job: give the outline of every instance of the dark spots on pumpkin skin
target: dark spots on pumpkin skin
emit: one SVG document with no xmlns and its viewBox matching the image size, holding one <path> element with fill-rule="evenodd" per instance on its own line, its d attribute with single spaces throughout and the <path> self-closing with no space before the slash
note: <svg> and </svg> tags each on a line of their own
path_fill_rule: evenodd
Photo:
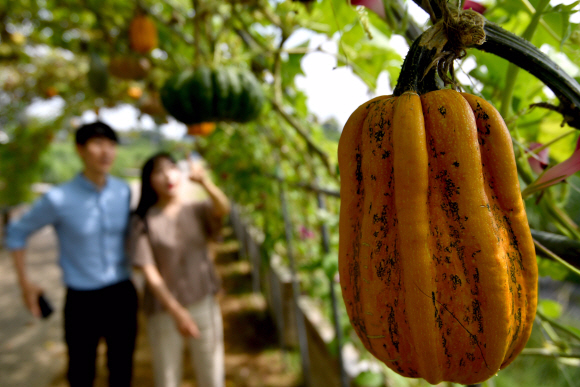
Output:
<svg viewBox="0 0 580 387">
<path fill-rule="evenodd" d="M 456 290 L 459 285 L 460 287 L 462 283 L 460 277 L 454 274 L 450 276 L 450 280 L 452 284 L 453 290 Z"/>
<path fill-rule="evenodd" d="M 447 112 L 445 107 L 443 106 L 442 106 L 438 108 L 439 113 L 444 117 L 445 117 Z"/>
<path fill-rule="evenodd" d="M 356 163 L 356 167 L 355 178 L 358 183 L 357 188 L 357 194 L 361 194 L 361 185 L 363 180 L 362 169 L 362 157 L 361 153 L 356 153 L 355 155 Z"/>
<path fill-rule="evenodd" d="M 483 333 L 483 315 L 482 317 L 479 301 L 476 299 L 472 301 L 472 317 L 473 321 L 476 321 L 478 325 L 478 333 Z"/>
<path fill-rule="evenodd" d="M 449 351 L 447 344 L 447 339 L 446 339 L 444 334 L 442 333 L 441 337 L 442 339 L 442 345 L 444 349 L 444 353 L 448 359 L 452 357 L 452 355 Z M 450 366 L 450 362 L 447 363 L 449 369 Z"/>
<path fill-rule="evenodd" d="M 523 263 L 518 241 L 516 237 L 511 224 L 511 220 L 506 216 L 508 215 L 504 215 L 503 218 L 505 222 L 505 227 L 508 231 L 509 235 L 510 246 L 512 246 L 515 252 L 516 257 L 515 258 L 516 261 L 520 270 L 524 271 Z"/>
<path fill-rule="evenodd" d="M 463 367 L 465 366 L 465 362 L 464 358 L 461 358 L 459 362 L 459 367 Z"/>
<path fill-rule="evenodd" d="M 459 165 L 459 162 L 456 161 L 452 163 L 454 165 L 452 166 L 459 167 L 460 163 Z"/>
<path fill-rule="evenodd" d="M 475 355 L 472 353 L 466 353 L 466 355 L 467 359 L 473 362 L 474 360 L 475 362 Z"/>
<path fill-rule="evenodd" d="M 475 269 L 475 274 L 473 274 L 474 283 L 476 284 L 479 283 L 479 272 L 477 266 Z"/>
<path fill-rule="evenodd" d="M 461 263 L 463 270 L 464 277 L 467 284 L 471 284 L 470 283 L 468 272 L 466 267 L 464 254 L 465 246 L 460 246 L 462 247 L 458 247 L 456 251 L 457 251 L 458 257 Z"/>
<path fill-rule="evenodd" d="M 398 324 L 396 321 L 394 309 L 393 307 L 390 307 L 390 310 L 389 315 L 387 319 L 388 325 L 388 330 L 390 335 L 391 341 L 391 342 L 397 351 L 398 353 L 399 349 L 399 339 Z"/>
<path fill-rule="evenodd" d="M 381 159 L 385 159 L 389 157 L 391 153 L 390 151 L 384 151 L 381 157 L 383 158 Z"/>
<path fill-rule="evenodd" d="M 510 253 L 507 253 L 507 254 L 509 261 L 509 272 L 511 281 L 515 284 L 516 282 L 517 284 L 516 273 L 515 262 L 514 258 L 514 254 Z"/>
<path fill-rule="evenodd" d="M 354 284 L 358 284 L 360 281 L 359 282 L 360 276 L 360 266 L 358 260 L 352 260 L 349 266 L 349 270 L 352 281 Z M 360 289 L 358 286 L 354 286 L 353 289 L 353 294 L 355 302 L 358 303 L 360 302 Z"/>
<path fill-rule="evenodd" d="M 408 371 L 408 375 L 411 377 L 415 378 L 419 377 L 419 375 L 417 371 L 411 368 L 409 368 Z"/>
<path fill-rule="evenodd" d="M 384 116 L 384 111 L 381 111 L 380 118 L 378 125 L 382 132 L 383 132 L 381 136 L 380 136 L 382 141 L 382 137 L 384 136 L 384 131 L 383 131 L 386 121 L 385 123 Z M 376 140 L 379 141 L 381 141 L 380 140 Z"/>
<path fill-rule="evenodd" d="M 372 175 L 370 177 L 372 181 L 376 181 L 377 180 L 375 175 L 370 174 Z"/>
<path fill-rule="evenodd" d="M 380 149 L 381 145 L 380 143 L 382 142 L 385 132 L 382 130 L 380 130 L 374 133 L 374 137 L 376 142 L 379 143 L 378 146 Z M 381 128 L 383 127 L 381 126 L 380 126 Z"/>
<path fill-rule="evenodd" d="M 522 323 L 521 314 L 521 308 L 518 308 L 518 309 L 514 317 L 514 319 L 516 323 L 516 328 L 513 336 L 510 343 L 510 346 L 512 346 L 517 339 L 518 338 Z"/>
</svg>

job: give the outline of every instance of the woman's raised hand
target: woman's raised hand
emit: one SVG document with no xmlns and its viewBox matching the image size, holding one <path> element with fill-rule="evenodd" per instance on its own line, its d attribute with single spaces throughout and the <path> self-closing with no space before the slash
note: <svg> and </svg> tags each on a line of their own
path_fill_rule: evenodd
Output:
<svg viewBox="0 0 580 387">
<path fill-rule="evenodd" d="M 205 182 L 207 178 L 207 174 L 202 164 L 199 162 L 194 161 L 191 157 L 188 157 L 189 179 L 193 182 L 201 184 Z"/>
</svg>

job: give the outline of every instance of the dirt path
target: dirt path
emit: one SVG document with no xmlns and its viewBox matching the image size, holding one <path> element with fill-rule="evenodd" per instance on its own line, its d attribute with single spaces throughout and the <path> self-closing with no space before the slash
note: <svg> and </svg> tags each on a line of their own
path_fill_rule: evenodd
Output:
<svg viewBox="0 0 580 387">
<path fill-rule="evenodd" d="M 251 292 L 251 280 L 250 267 L 247 261 L 237 260 L 236 242 L 230 240 L 217 248 L 216 264 L 223 283 L 223 293 L 219 296 L 224 321 L 226 376 L 226 387 L 299 387 L 298 364 L 292 355 L 283 356 L 277 345 L 275 328 L 269 315 L 264 298 Z M 153 387 L 151 356 L 144 328 L 139 330 L 134 369 L 134 387 Z M 99 349 L 98 374 L 95 387 L 106 387 L 106 346 L 102 343 Z M 196 387 L 194 376 L 186 351 L 184 365 L 184 380 L 181 387 Z M 53 387 L 67 387 L 64 368 L 49 386 Z M 140 314 L 141 327 L 145 326 L 144 316 Z"/>
<path fill-rule="evenodd" d="M 10 254 L 4 250 L 0 250 L 0 387 L 41 387 L 46 385 L 65 364 L 64 356 L 66 348 L 63 341 L 62 320 L 62 310 L 65 290 L 62 285 L 60 269 L 57 264 L 56 241 L 54 231 L 47 226 L 30 238 L 27 254 L 28 271 L 30 279 L 43 288 L 47 299 L 51 302 L 55 310 L 52 316 L 46 320 L 39 320 L 32 317 L 23 304 Z"/>
</svg>

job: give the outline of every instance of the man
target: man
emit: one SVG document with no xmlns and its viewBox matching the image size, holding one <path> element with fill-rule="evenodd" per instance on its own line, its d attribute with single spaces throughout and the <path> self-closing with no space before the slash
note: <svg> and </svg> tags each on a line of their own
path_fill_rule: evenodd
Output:
<svg viewBox="0 0 580 387">
<path fill-rule="evenodd" d="M 70 181 L 54 188 L 34 203 L 30 211 L 19 220 L 9 224 L 6 239 L 6 247 L 11 250 L 25 304 L 34 316 L 40 317 L 38 299 L 43 290 L 28 280 L 25 263 L 26 239 L 35 231 L 47 225 L 52 225 L 57 233 L 60 251 L 59 260 L 67 290 L 64 318 L 65 337 L 69 358 L 68 377 L 71 387 L 87 387 L 93 385 L 97 346 L 101 336 L 106 340 L 108 352 L 109 383 L 111 387 L 129 386 L 131 382 L 133 353 L 135 344 L 137 299 L 135 289 L 130 280 L 130 270 L 125 254 L 125 241 L 130 209 L 130 190 L 126 182 L 108 175 L 115 158 L 118 139 L 114 131 L 105 123 L 98 122 L 80 127 L 76 133 L 76 150 L 84 165 L 83 171 Z"/>
</svg>

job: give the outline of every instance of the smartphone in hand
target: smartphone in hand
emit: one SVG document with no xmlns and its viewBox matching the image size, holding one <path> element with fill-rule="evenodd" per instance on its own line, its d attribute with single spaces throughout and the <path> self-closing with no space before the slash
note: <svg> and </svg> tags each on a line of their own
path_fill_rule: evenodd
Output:
<svg viewBox="0 0 580 387">
<path fill-rule="evenodd" d="M 41 312 L 42 318 L 47 318 L 53 313 L 53 309 L 49 302 L 48 301 L 44 296 L 42 293 L 38 298 L 38 302 Z"/>
</svg>

